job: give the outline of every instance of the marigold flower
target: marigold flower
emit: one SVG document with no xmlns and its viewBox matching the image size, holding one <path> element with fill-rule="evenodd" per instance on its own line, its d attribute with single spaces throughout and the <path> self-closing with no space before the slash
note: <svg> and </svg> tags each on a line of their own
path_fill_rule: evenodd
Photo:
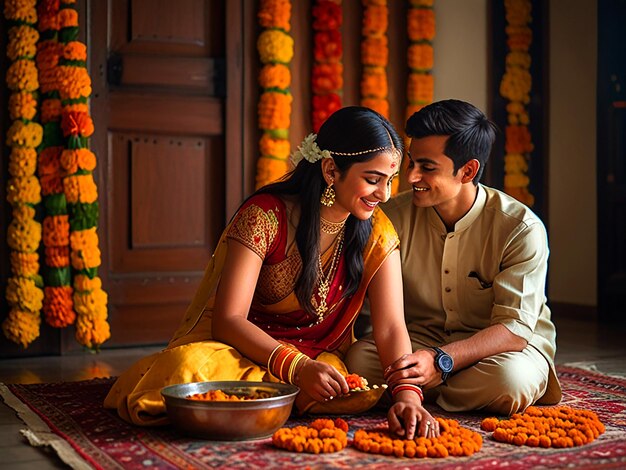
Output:
<svg viewBox="0 0 626 470">
<path fill-rule="evenodd" d="M 7 55 L 12 62 L 20 58 L 34 58 L 37 50 L 36 44 L 39 39 L 39 35 L 38 31 L 30 26 L 25 25 L 21 25 L 10 28 L 8 32 L 8 42 L 6 50 Z"/>
<path fill-rule="evenodd" d="M 258 16 L 259 24 L 265 28 L 278 28 L 288 32 L 290 29 L 291 7 L 291 2 L 288 0 L 261 0 L 259 7 Z"/>
<path fill-rule="evenodd" d="M 432 102 L 434 95 L 434 78 L 431 74 L 415 73 L 411 73 L 408 78 L 407 91 L 407 100 L 411 103 L 424 103 L 426 104 Z"/>
<path fill-rule="evenodd" d="M 31 147 L 12 147 L 10 156 L 9 157 L 9 171 L 10 175 L 16 178 L 19 178 L 31 176 L 35 174 L 37 163 L 37 153 L 35 149 Z"/>
<path fill-rule="evenodd" d="M 423 40 L 432 41 L 435 36 L 435 18 L 434 11 L 429 8 L 411 8 L 408 10 L 407 21 L 407 28 L 409 40 L 414 42 Z"/>
<path fill-rule="evenodd" d="M 88 318 L 94 320 L 101 320 L 106 319 L 106 307 L 108 300 L 107 294 L 101 289 L 94 289 L 90 291 L 79 291 L 75 290 L 73 297 L 75 309 L 79 316 L 79 317 Z"/>
<path fill-rule="evenodd" d="M 43 291 L 37 287 L 33 279 L 22 277 L 11 277 L 8 281 L 6 291 L 6 299 L 10 306 L 24 310 L 33 312 L 37 312 L 42 309 Z"/>
<path fill-rule="evenodd" d="M 29 253 L 34 252 L 38 249 L 41 238 L 41 225 L 32 218 L 34 215 L 29 218 L 20 217 L 16 215 L 23 206 L 13 211 L 14 217 L 10 223 L 7 232 L 7 243 L 12 250 Z"/>
<path fill-rule="evenodd" d="M 258 107 L 258 113 L 259 117 L 258 122 L 261 129 L 271 130 L 276 129 L 286 129 L 290 127 L 291 104 L 293 99 L 291 95 L 277 92 L 265 92 L 260 96 Z"/>
<path fill-rule="evenodd" d="M 69 246 L 49 246 L 45 248 L 45 263 L 48 267 L 59 268 L 64 268 L 70 266 L 70 253 Z"/>
<path fill-rule="evenodd" d="M 38 172 L 39 176 L 48 175 L 53 175 L 57 174 L 61 171 L 60 156 L 64 148 L 60 146 L 55 146 L 53 147 L 48 147 L 42 150 L 39 155 Z"/>
<path fill-rule="evenodd" d="M 76 173 L 80 169 L 88 171 L 93 171 L 96 166 L 96 155 L 88 149 L 84 148 L 79 149 L 67 149 L 62 151 L 60 158 L 60 163 L 64 170 L 69 174 Z"/>
<path fill-rule="evenodd" d="M 383 116 L 388 117 L 389 115 L 389 104 L 388 100 L 384 99 L 376 98 L 365 98 L 361 100 L 361 106 L 368 107 L 376 111 Z"/>
<path fill-rule="evenodd" d="M 63 181 L 64 191 L 68 203 L 75 203 L 79 202 L 84 203 L 94 203 L 97 199 L 97 188 L 91 174 L 86 174 L 82 175 L 76 175 L 65 177 Z"/>
<path fill-rule="evenodd" d="M 76 330 L 75 337 L 78 343 L 79 343 L 90 349 L 97 349 L 103 343 L 110 338 L 110 328 L 106 320 L 98 320 L 94 321 L 86 317 L 78 316 L 76 323 Z"/>
<path fill-rule="evenodd" d="M 333 1 L 323 0 L 315 3 L 312 9 L 313 22 L 312 26 L 314 30 L 318 31 L 327 30 L 335 30 L 340 28 L 342 24 L 342 10 L 341 5 Z"/>
<path fill-rule="evenodd" d="M 324 95 L 314 95 L 312 99 L 313 111 L 312 116 L 313 130 L 317 132 L 325 120 L 334 112 L 341 108 L 341 99 L 337 93 L 329 93 Z"/>
<path fill-rule="evenodd" d="M 62 328 L 73 324 L 76 318 L 76 314 L 73 309 L 73 302 L 72 298 L 73 290 L 71 286 L 59 286 L 57 287 L 45 287 L 44 291 L 43 312 L 47 323 L 53 327 Z"/>
<path fill-rule="evenodd" d="M 34 60 L 20 59 L 13 62 L 9 67 L 6 73 L 6 82 L 9 89 L 13 91 L 21 91 L 34 92 L 39 88 L 38 73 Z"/>
<path fill-rule="evenodd" d="M 286 174 L 289 170 L 289 164 L 287 160 L 281 160 L 264 156 L 262 156 L 257 160 L 256 183 L 256 188 L 259 188 L 277 180 Z"/>
<path fill-rule="evenodd" d="M 378 35 L 384 34 L 388 28 L 388 9 L 386 5 L 371 5 L 363 9 L 362 34 L 363 36 Z"/>
<path fill-rule="evenodd" d="M 22 119 L 27 120 L 32 120 L 36 114 L 37 110 L 37 101 L 31 92 L 18 92 L 10 94 L 9 103 L 9 113 L 12 120 Z"/>
<path fill-rule="evenodd" d="M 35 6 L 35 2 L 16 0 L 5 0 L 4 7 L 4 15 L 7 20 L 26 23 L 30 25 L 35 24 L 37 20 L 37 14 Z"/>
<path fill-rule="evenodd" d="M 12 124 L 7 133 L 7 145 L 12 146 L 18 146 L 35 148 L 41 143 L 43 135 L 43 129 L 40 124 L 33 122 L 25 122 L 18 120 L 12 122 Z"/>
<path fill-rule="evenodd" d="M 285 139 L 281 139 L 273 138 L 264 132 L 261 138 L 259 144 L 260 151 L 262 156 L 266 156 L 273 157 L 281 159 L 288 159 L 290 152 L 290 144 L 289 140 Z"/>
<path fill-rule="evenodd" d="M 15 251 L 11 251 L 10 255 L 11 269 L 12 273 L 16 276 L 25 277 L 29 277 L 37 275 L 39 271 L 39 256 L 36 252 L 26 253 Z"/>
<path fill-rule="evenodd" d="M 363 65 L 386 67 L 388 63 L 388 40 L 386 36 L 380 37 L 368 37 L 363 40 L 361 44 L 361 61 Z"/>
<path fill-rule="evenodd" d="M 312 89 L 314 94 L 322 94 L 340 90 L 343 86 L 343 65 L 340 63 L 318 63 L 313 65 L 312 70 Z"/>
<path fill-rule="evenodd" d="M 259 76 L 259 85 L 263 88 L 270 88 L 287 89 L 291 83 L 291 73 L 289 68 L 283 64 L 266 64 L 261 69 Z"/>
<path fill-rule="evenodd" d="M 527 126 L 506 126 L 505 133 L 506 139 L 505 148 L 506 154 L 522 154 L 532 152 L 533 148 L 532 140 L 530 132 Z"/>
<path fill-rule="evenodd" d="M 409 69 L 421 71 L 432 69 L 434 64 L 434 50 L 432 45 L 428 44 L 413 44 L 409 46 L 407 53 L 407 60 Z"/>
<path fill-rule="evenodd" d="M 62 100 L 85 98 L 90 96 L 92 92 L 91 81 L 87 69 L 83 67 L 65 65 L 61 65 L 56 68 L 56 73 L 57 87 Z"/>
<path fill-rule="evenodd" d="M 313 49 L 314 60 L 318 62 L 337 62 L 341 59 L 343 52 L 341 38 L 341 33 L 337 30 L 329 30 L 327 31 L 319 31 L 314 34 L 314 51 Z"/>
<path fill-rule="evenodd" d="M 59 20 L 59 24 L 60 28 L 77 27 L 78 25 L 78 15 L 77 11 L 72 8 L 65 8 L 60 10 L 58 14 Z"/>
<path fill-rule="evenodd" d="M 68 215 L 58 215 L 54 216 L 48 216 L 43 219 L 43 242 L 46 247 L 62 247 L 69 244 L 69 236 L 70 228 Z"/>
<path fill-rule="evenodd" d="M 63 45 L 55 40 L 46 40 L 38 43 L 37 48 L 36 63 L 40 73 L 44 70 L 49 70 L 53 69 L 58 65 L 60 57 L 63 51 Z"/>
<path fill-rule="evenodd" d="M 384 69 L 376 67 L 367 67 L 363 73 L 361 83 L 361 96 L 383 99 L 387 98 L 388 90 L 387 74 Z"/>
<path fill-rule="evenodd" d="M 67 112 L 63 110 L 61 118 L 61 126 L 64 136 L 77 136 L 88 137 L 92 135 L 94 131 L 94 127 L 92 119 L 87 113 L 71 111 Z"/>
<path fill-rule="evenodd" d="M 38 204 L 41 200 L 41 187 L 38 180 L 35 176 L 26 176 L 28 177 L 12 178 L 8 181 L 7 190 L 7 200 L 11 205 L 24 204 Z"/>
<path fill-rule="evenodd" d="M 40 326 L 41 320 L 39 312 L 32 312 L 21 310 L 17 308 L 12 308 L 7 317 L 2 324 L 2 329 L 6 338 L 15 343 L 27 348 L 40 334 Z"/>
<path fill-rule="evenodd" d="M 79 274 L 74 277 L 74 287 L 76 291 L 81 292 L 90 291 L 98 289 L 101 289 L 102 285 L 101 279 L 98 277 L 91 279 L 87 276 Z"/>
<path fill-rule="evenodd" d="M 287 63 L 291 61 L 294 51 L 294 42 L 292 37 L 285 33 L 279 30 L 266 30 L 261 33 L 257 41 L 257 48 L 259 53 L 260 59 L 263 64 L 270 63 Z"/>
</svg>

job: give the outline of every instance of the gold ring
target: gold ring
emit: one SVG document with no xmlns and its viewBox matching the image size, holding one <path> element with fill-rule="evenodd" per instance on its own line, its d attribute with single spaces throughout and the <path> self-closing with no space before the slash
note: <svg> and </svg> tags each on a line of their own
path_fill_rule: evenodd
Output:
<svg viewBox="0 0 626 470">
<path fill-rule="evenodd" d="M 431 422 L 427 422 L 426 425 L 428 427 L 430 427 L 431 426 Z"/>
</svg>

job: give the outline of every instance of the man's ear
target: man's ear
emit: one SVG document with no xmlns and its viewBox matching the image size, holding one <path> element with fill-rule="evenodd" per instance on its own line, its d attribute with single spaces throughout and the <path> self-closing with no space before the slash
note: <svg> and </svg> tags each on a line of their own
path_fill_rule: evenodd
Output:
<svg viewBox="0 0 626 470">
<path fill-rule="evenodd" d="M 480 168 L 480 162 L 476 159 L 471 159 L 461 168 L 462 176 L 462 183 L 468 183 L 473 181 L 477 174 Z"/>
<path fill-rule="evenodd" d="M 324 181 L 325 179 L 327 185 L 333 184 L 335 182 L 337 169 L 335 162 L 332 158 L 323 158 L 321 162 L 321 170 L 323 175 Z"/>
</svg>

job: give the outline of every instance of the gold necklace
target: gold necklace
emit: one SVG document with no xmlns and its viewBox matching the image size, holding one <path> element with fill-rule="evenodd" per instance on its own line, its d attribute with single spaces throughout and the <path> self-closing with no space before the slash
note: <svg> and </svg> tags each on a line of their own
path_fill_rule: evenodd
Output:
<svg viewBox="0 0 626 470">
<path fill-rule="evenodd" d="M 321 252 L 318 260 L 319 282 L 317 291 L 317 295 L 320 299 L 319 305 L 313 294 L 311 301 L 318 319 L 316 323 L 323 321 L 325 313 L 327 312 L 328 308 L 326 300 L 329 293 L 330 285 L 337 271 L 344 240 L 344 235 L 345 231 L 341 230 L 335 245 L 330 267 L 326 275 L 324 275 L 321 257 Z"/>
<path fill-rule="evenodd" d="M 334 235 L 338 234 L 342 229 L 345 225 L 347 218 L 342 221 L 338 222 L 333 222 L 328 220 L 321 216 L 320 217 L 320 225 L 321 231 L 327 234 Z"/>
</svg>

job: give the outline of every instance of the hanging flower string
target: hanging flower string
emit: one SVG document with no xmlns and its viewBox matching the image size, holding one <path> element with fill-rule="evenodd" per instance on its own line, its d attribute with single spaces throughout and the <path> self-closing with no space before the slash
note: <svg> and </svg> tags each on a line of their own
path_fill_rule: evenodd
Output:
<svg viewBox="0 0 626 470">
<path fill-rule="evenodd" d="M 508 121 L 505 131 L 505 148 L 504 191 L 529 206 L 534 205 L 534 197 L 528 190 L 530 181 L 528 174 L 530 158 L 534 147 L 529 127 L 530 120 L 528 110 L 532 80 L 530 71 L 531 61 L 529 50 L 532 41 L 531 16 L 532 5 L 530 0 L 504 0 L 506 18 L 507 52 L 505 62 L 505 72 L 500 84 L 500 95 L 509 101 L 506 107 Z"/>
<path fill-rule="evenodd" d="M 37 163 L 37 148 L 42 140 L 42 127 L 34 121 L 37 111 L 36 93 L 39 86 L 37 69 L 35 64 L 36 46 L 39 36 L 35 26 L 37 17 L 35 0 L 5 0 L 4 5 L 4 14 L 9 26 L 8 34 L 7 55 L 11 62 L 6 74 L 6 82 L 11 94 L 9 100 L 9 112 L 12 123 L 7 132 L 6 143 L 11 149 L 9 160 L 9 178 L 7 186 L 7 199 L 12 207 L 12 219 L 7 230 L 7 240 L 10 250 L 11 275 L 7 282 L 6 296 L 9 306 L 9 312 L 2 324 L 2 330 L 9 340 L 26 348 L 39 336 L 43 295 L 43 283 L 39 274 L 39 257 L 37 252 L 41 239 L 41 225 L 35 219 L 35 207 L 41 202 L 41 191 L 39 181 L 35 175 Z"/>
<path fill-rule="evenodd" d="M 290 90 L 291 76 L 289 65 L 294 53 L 294 42 L 290 34 L 291 2 L 287 0 L 261 0 L 258 12 L 258 21 L 263 30 L 257 39 L 257 47 L 262 67 L 259 74 L 259 82 L 261 93 L 258 104 L 258 124 L 262 134 L 259 144 L 260 156 L 257 162 L 256 186 L 258 188 L 278 179 L 287 173 L 289 169 L 288 159 L 290 152 L 289 133 L 292 99 Z"/>
<path fill-rule="evenodd" d="M 39 155 L 38 172 L 42 190 L 44 211 L 43 228 L 43 243 L 45 248 L 44 291 L 43 311 L 46 322 L 51 326 L 62 328 L 74 324 L 76 316 L 73 306 L 70 265 L 70 227 L 63 181 L 65 174 L 61 161 L 64 140 L 60 125 L 61 117 L 61 102 L 59 98 L 57 74 L 59 62 L 63 54 L 63 46 L 58 39 L 60 27 L 59 20 L 59 0 L 40 0 L 38 7 L 38 26 L 40 38 L 37 48 L 37 66 L 39 74 L 41 111 L 40 120 L 44 130 L 42 143 Z"/>
<path fill-rule="evenodd" d="M 341 0 L 317 0 L 312 8 L 313 24 L 313 55 L 312 78 L 312 126 L 315 133 L 317 133 L 323 122 L 333 113 L 341 107 L 341 94 L 343 87 L 342 40 L 340 28 L 343 20 L 341 4 Z"/>
<path fill-rule="evenodd" d="M 389 52 L 387 35 L 388 23 L 388 9 L 386 0 L 363 0 L 362 38 L 361 49 L 361 63 L 363 67 L 361 82 L 361 105 L 373 109 L 388 118 L 389 112 L 387 70 Z"/>
<path fill-rule="evenodd" d="M 60 29 L 59 40 L 63 48 L 57 72 L 57 85 L 62 105 L 61 120 L 61 130 L 66 142 L 60 157 L 61 168 L 64 174 L 63 187 L 68 206 L 70 230 L 70 260 L 73 271 L 73 294 L 74 308 L 77 314 L 75 335 L 78 342 L 91 349 L 96 349 L 110 337 L 110 330 L 107 320 L 107 294 L 103 291 L 98 269 L 101 263 L 97 226 L 99 211 L 97 189 L 93 176 L 97 158 L 89 148 L 89 137 L 94 133 L 94 127 L 89 111 L 88 101 L 91 94 L 91 81 L 86 67 L 87 53 L 86 46 L 78 40 L 78 15 L 74 6 L 75 0 L 62 0 L 58 16 Z"/>
<path fill-rule="evenodd" d="M 407 83 L 407 96 L 406 121 L 413 114 L 432 102 L 434 98 L 434 78 L 432 74 L 434 63 L 434 51 L 433 42 L 435 35 L 435 16 L 433 6 L 435 0 L 409 0 L 407 16 L 407 32 L 409 43 L 407 51 L 408 76 Z M 405 150 L 409 147 L 409 140 L 405 137 Z M 400 178 L 396 178 L 393 183 L 398 183 Z M 397 190 L 393 187 L 392 194 Z"/>
</svg>

